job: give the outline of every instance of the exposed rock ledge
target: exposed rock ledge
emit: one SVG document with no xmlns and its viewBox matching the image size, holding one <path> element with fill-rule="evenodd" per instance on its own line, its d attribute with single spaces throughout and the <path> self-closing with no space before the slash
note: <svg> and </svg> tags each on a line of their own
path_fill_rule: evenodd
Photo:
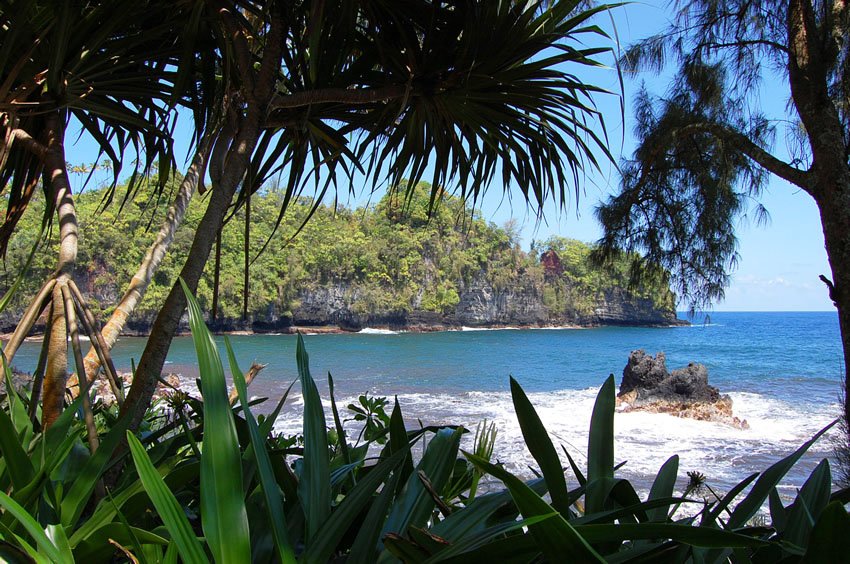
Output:
<svg viewBox="0 0 850 564">
<path fill-rule="evenodd" d="M 670 414 L 676 416 L 721 423 L 742 429 L 749 428 L 747 421 L 734 416 L 732 410 L 732 399 L 727 395 L 721 395 L 718 389 L 708 384 L 708 371 L 704 365 L 691 363 L 686 367 L 667 372 L 664 352 L 658 352 L 656 356 L 646 354 L 644 350 L 631 351 L 626 367 L 623 371 L 623 377 L 617 399 L 617 404 L 622 412 L 639 411 Z"/>
</svg>

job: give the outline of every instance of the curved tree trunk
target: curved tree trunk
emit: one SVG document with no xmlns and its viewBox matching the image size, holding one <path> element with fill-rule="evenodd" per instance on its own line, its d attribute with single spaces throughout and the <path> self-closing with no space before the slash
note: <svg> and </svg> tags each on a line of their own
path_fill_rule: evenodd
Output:
<svg viewBox="0 0 850 564">
<path fill-rule="evenodd" d="M 815 199 L 819 208 L 826 249 L 833 277 L 831 281 L 823 278 L 829 288 L 830 297 L 837 308 L 843 349 L 845 394 L 843 412 L 845 423 L 850 424 L 850 396 L 846 395 L 850 387 L 850 353 L 850 164 L 848 160 L 850 149 L 847 145 L 845 128 L 829 88 L 829 59 L 837 56 L 837 52 L 829 52 L 828 42 L 822 41 L 822 31 L 841 37 L 847 30 L 840 26 L 843 19 L 836 12 L 835 29 L 819 30 L 814 4 L 808 0 L 792 0 L 789 4 L 787 19 L 788 47 L 788 77 L 793 101 L 807 134 L 812 154 L 812 164 L 808 174 L 810 184 L 807 190 Z M 849 8 L 836 3 L 836 9 L 843 11 Z"/>
<path fill-rule="evenodd" d="M 258 112 L 254 111 L 243 119 L 247 122 L 253 116 L 253 124 L 245 124 L 234 141 L 220 183 L 213 187 L 208 206 L 195 233 L 192 245 L 180 274 L 190 290 L 195 291 L 229 206 L 246 171 L 260 132 Z M 157 316 L 134 376 L 134 380 L 121 411 L 121 415 L 131 417 L 130 428 L 136 429 L 150 404 L 172 340 L 176 332 L 187 303 L 180 282 L 176 280 Z"/>
<path fill-rule="evenodd" d="M 120 335 L 128 319 L 143 298 L 152 278 L 162 261 L 184 217 L 189 204 L 199 184 L 202 180 L 210 150 L 212 135 L 205 135 L 192 162 L 181 183 L 175 200 L 169 208 L 162 226 L 156 237 L 139 266 L 119 304 L 101 331 L 107 350 L 111 349 Z M 97 352 L 91 347 L 85 358 L 86 377 L 90 381 L 94 380 L 101 365 Z"/>
<path fill-rule="evenodd" d="M 218 12 L 224 30 L 232 37 L 237 69 L 241 80 L 241 91 L 233 96 L 225 96 L 225 100 L 244 100 L 244 107 L 228 108 L 236 124 L 235 133 L 224 160 L 209 163 L 211 167 L 222 165 L 221 181 L 214 185 L 208 206 L 197 229 L 187 258 L 180 275 L 190 290 L 195 292 L 215 240 L 237 188 L 244 177 L 257 144 L 275 87 L 280 67 L 285 38 L 284 34 L 285 24 L 281 2 L 271 2 L 270 7 L 271 16 L 259 70 L 253 65 L 247 42 L 248 33 L 229 11 L 223 9 Z M 187 303 L 181 284 L 176 281 L 157 316 L 135 374 L 133 383 L 120 412 L 120 416 L 130 418 L 129 425 L 132 430 L 137 428 L 150 404 L 170 346 Z"/>
<path fill-rule="evenodd" d="M 45 338 L 49 339 L 47 364 L 44 377 L 42 423 L 44 428 L 49 428 L 62 411 L 67 377 L 67 329 L 65 321 L 65 306 L 62 294 L 62 288 L 71 277 L 76 262 L 78 243 L 78 232 L 75 208 L 66 169 L 63 139 L 64 133 L 61 117 L 57 112 L 46 117 L 48 141 L 45 157 L 45 177 L 49 180 L 54 200 L 59 228 L 59 256 L 55 275 L 56 283 L 52 290 L 51 331 Z"/>
<path fill-rule="evenodd" d="M 850 422 L 850 398 L 847 394 L 850 389 L 850 332 L 850 180 L 841 186 L 837 186 L 830 198 L 831 204 L 819 204 L 827 252 L 832 272 L 830 295 L 837 309 L 843 350 L 845 397 L 843 408 L 843 415 L 846 421 Z"/>
</svg>

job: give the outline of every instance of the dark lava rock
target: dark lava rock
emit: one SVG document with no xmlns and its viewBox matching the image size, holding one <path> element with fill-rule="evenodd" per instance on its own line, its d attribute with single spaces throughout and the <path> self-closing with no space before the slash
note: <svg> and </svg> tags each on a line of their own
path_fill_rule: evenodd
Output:
<svg viewBox="0 0 850 564">
<path fill-rule="evenodd" d="M 721 395 L 718 389 L 708 384 L 708 369 L 702 364 L 691 363 L 686 367 L 667 372 L 665 354 L 661 351 L 654 357 L 641 350 L 631 352 L 624 372 L 617 401 L 624 411 L 645 411 L 670 414 L 678 416 L 724 423 L 740 428 L 748 428 L 748 423 L 732 415 L 732 399 L 727 395 Z"/>
</svg>

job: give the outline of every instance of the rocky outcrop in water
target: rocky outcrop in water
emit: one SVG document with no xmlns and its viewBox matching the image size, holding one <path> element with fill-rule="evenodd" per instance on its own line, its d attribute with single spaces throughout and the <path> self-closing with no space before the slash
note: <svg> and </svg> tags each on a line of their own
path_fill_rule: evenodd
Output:
<svg viewBox="0 0 850 564">
<path fill-rule="evenodd" d="M 748 428 L 747 422 L 734 416 L 732 410 L 732 399 L 727 395 L 722 395 L 716 387 L 709 385 L 707 368 L 701 364 L 691 363 L 686 367 L 667 372 L 665 354 L 661 351 L 654 356 L 646 354 L 644 350 L 636 350 L 631 353 L 624 371 L 617 402 L 623 412 L 636 411 L 644 411 L 658 413 L 667 413 L 675 416 L 722 423 L 743 429 Z"/>
</svg>

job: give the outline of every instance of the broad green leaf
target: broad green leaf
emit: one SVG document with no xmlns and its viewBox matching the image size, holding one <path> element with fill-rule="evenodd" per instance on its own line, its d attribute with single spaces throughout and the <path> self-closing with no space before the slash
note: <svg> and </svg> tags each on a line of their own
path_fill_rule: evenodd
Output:
<svg viewBox="0 0 850 564">
<path fill-rule="evenodd" d="M 605 502 L 613 485 L 614 459 L 614 425 L 615 391 L 614 378 L 612 374 L 606 380 L 598 393 L 591 418 L 589 436 L 587 457 L 588 461 L 587 486 L 585 501 L 587 514 L 602 511 L 605 507 Z"/>
<path fill-rule="evenodd" d="M 801 488 L 793 505 L 789 508 L 787 522 L 783 535 L 784 540 L 801 547 L 806 547 L 813 527 L 817 518 L 829 503 L 832 478 L 828 460 L 824 459 L 818 465 Z"/>
<path fill-rule="evenodd" d="M 331 373 L 328 371 L 328 380 L 329 392 L 331 403 L 331 407 L 334 423 L 338 438 L 338 443 L 342 453 L 344 462 L 347 464 L 351 464 L 352 462 L 347 443 L 345 432 L 337 407 L 336 401 L 334 395 L 334 382 Z"/>
<path fill-rule="evenodd" d="M 74 531 L 70 538 L 72 548 L 85 541 L 95 534 L 98 529 L 113 522 L 120 509 L 129 501 L 146 490 L 141 480 L 136 480 L 121 490 L 101 501 L 95 509 L 94 513 L 79 527 Z M 156 469 L 158 473 L 171 488 L 177 489 L 189 482 L 198 479 L 198 463 L 189 463 L 176 467 L 181 460 L 177 457 L 172 457 Z"/>
<path fill-rule="evenodd" d="M 243 374 L 239 368 L 229 339 L 225 337 L 225 344 L 229 359 L 232 377 L 241 403 L 243 407 L 243 412 L 249 431 L 252 448 L 260 477 L 260 482 L 269 515 L 269 522 L 278 556 L 283 563 L 295 563 L 295 556 L 288 537 L 281 493 L 276 482 L 267 447 L 265 437 L 261 435 L 258 425 L 248 406 L 248 394 L 247 385 Z"/>
<path fill-rule="evenodd" d="M 374 564 L 377 558 L 378 551 L 381 546 L 381 530 L 392 502 L 395 498 L 395 493 L 401 480 L 402 472 L 397 470 L 392 475 L 378 496 L 373 500 L 370 508 L 365 518 L 362 522 L 350 550 L 347 561 L 348 564 Z"/>
<path fill-rule="evenodd" d="M 769 507 L 771 519 L 771 523 L 778 533 L 782 533 L 784 531 L 787 521 L 787 510 L 784 506 L 777 489 L 773 487 L 769 495 Z"/>
<path fill-rule="evenodd" d="M 67 494 L 63 497 L 60 511 L 62 523 L 66 526 L 73 528 L 79 519 L 105 469 L 112 459 L 113 453 L 123 439 L 130 420 L 129 416 L 118 420 L 107 435 L 102 441 L 96 453 L 90 457 L 86 464 L 72 484 Z"/>
<path fill-rule="evenodd" d="M 15 490 L 20 490 L 33 479 L 35 471 L 29 456 L 19 441 L 19 436 L 5 407 L 0 410 L 0 452 L 8 470 Z"/>
<path fill-rule="evenodd" d="M 602 558 L 564 517 L 558 514 L 528 528 L 537 543 L 539 549 L 550 562 L 559 562 L 568 554 L 573 561 L 596 562 L 605 562 Z M 504 469 L 468 453 L 464 453 L 471 463 L 505 483 L 522 515 L 527 519 L 551 514 L 555 510 L 522 481 Z"/>
<path fill-rule="evenodd" d="M 61 554 L 63 562 L 74 562 L 74 557 L 72 553 L 64 527 L 62 525 L 50 524 L 45 527 L 45 533 L 57 549 Z"/>
<path fill-rule="evenodd" d="M 434 500 L 420 480 L 418 472 L 423 472 L 428 478 L 437 492 L 441 492 L 450 476 L 456 460 L 462 431 L 458 430 L 442 429 L 436 433 L 429 443 L 422 458 L 415 471 L 409 476 L 405 485 L 392 508 L 382 531 L 381 538 L 389 533 L 404 534 L 410 526 L 424 526 L 429 518 L 435 505 Z"/>
<path fill-rule="evenodd" d="M 449 546 L 441 550 L 431 558 L 426 561 L 429 563 L 434 563 L 475 551 L 491 542 L 494 538 L 501 537 L 507 533 L 529 527 L 559 514 L 555 510 L 550 514 L 537 516 L 532 518 L 509 521 L 489 527 L 469 536 L 458 542 L 454 542 Z"/>
<path fill-rule="evenodd" d="M 823 511 L 818 518 L 812 531 L 808 544 L 808 549 L 803 559 L 804 564 L 812 564 L 828 562 L 839 562 L 838 558 L 846 559 L 850 552 L 850 517 L 840 502 L 831 502 Z"/>
<path fill-rule="evenodd" d="M 431 528 L 431 532 L 451 542 L 457 542 L 471 535 L 476 534 L 486 528 L 487 521 L 499 510 L 513 503 L 510 491 L 505 490 L 478 496 L 471 503 L 460 510 L 454 512 Z M 542 478 L 527 482 L 527 485 L 536 493 L 541 496 L 546 493 L 546 481 Z"/>
<path fill-rule="evenodd" d="M 511 393 L 516 414 L 526 446 L 540 467 L 547 484 L 553 505 L 563 516 L 568 517 L 570 513 L 569 508 L 570 504 L 563 467 L 553 444 L 536 411 L 523 390 L 512 376 L 510 380 Z"/>
<path fill-rule="evenodd" d="M 7 415 L 10 419 L 20 444 L 25 445 L 29 444 L 33 436 L 33 427 L 28 414 L 27 409 L 19 394 L 14 386 L 12 378 L 12 372 L 6 361 L 5 355 L 0 349 L 0 358 L 2 360 L 7 393 L 7 403 L 9 412 Z"/>
<path fill-rule="evenodd" d="M 199 372 L 202 385 L 204 431 L 203 436 L 200 478 L 202 527 L 215 560 L 220 564 L 240 564 L 250 560 L 250 536 L 242 486 L 242 468 L 240 448 L 232 413 L 229 403 L 223 367 L 215 342 L 204 322 L 200 307 L 189 289 L 181 278 L 181 283 L 186 296 L 189 315 L 189 324 L 198 359 Z"/>
<path fill-rule="evenodd" d="M 50 564 L 46 558 L 38 558 L 37 554 L 30 555 L 25 551 L 6 541 L 0 541 L 0 561 L 9 564 L 32 564 L 32 562 L 37 562 L 40 564 Z M 33 547 L 28 547 L 30 551 L 34 551 Z"/>
<path fill-rule="evenodd" d="M 492 541 L 472 551 L 453 556 L 448 556 L 444 559 L 437 559 L 438 562 L 457 564 L 466 564 L 472 562 L 507 564 L 527 564 L 539 558 L 540 550 L 536 538 L 530 533 L 514 535 Z M 581 562 L 578 558 L 573 562 Z M 562 562 L 562 558 L 555 562 Z"/>
<path fill-rule="evenodd" d="M 347 532 L 358 516 L 362 514 L 369 501 L 376 499 L 376 494 L 391 472 L 397 469 L 407 456 L 408 452 L 401 450 L 380 462 L 346 494 L 345 498 L 335 510 L 303 554 L 302 558 L 307 562 L 329 562 L 343 535 Z"/>
<path fill-rule="evenodd" d="M 816 441 L 838 421 L 834 421 L 819 431 L 808 441 L 798 448 L 795 452 L 771 466 L 761 474 L 746 497 L 738 504 L 732 512 L 727 524 L 729 528 L 734 529 L 744 526 L 748 520 L 754 516 L 768 497 L 770 492 L 810 447 Z"/>
<path fill-rule="evenodd" d="M 298 494 L 302 504 L 306 520 L 306 541 L 309 546 L 330 515 L 331 496 L 330 475 L 328 455 L 328 442 L 324 411 L 318 391 L 309 370 L 309 358 L 305 348 L 302 336 L 297 335 L 296 356 L 304 404 L 304 414 L 303 425 L 304 447 L 303 468 L 298 487 Z"/>
<path fill-rule="evenodd" d="M 0 506 L 16 520 L 37 543 L 38 550 L 49 558 L 54 564 L 73 564 L 73 560 L 67 558 L 66 554 L 54 544 L 34 517 L 27 512 L 24 508 L 3 492 L 0 492 Z"/>
<path fill-rule="evenodd" d="M 390 440 L 385 450 L 388 449 L 389 453 L 394 453 L 401 450 L 408 451 L 409 447 L 409 439 L 407 431 L 405 427 L 403 415 L 398 401 L 398 397 L 395 397 L 393 411 L 391 412 L 389 430 Z M 408 457 L 403 463 L 400 473 L 398 485 L 399 489 L 396 493 L 400 493 L 400 489 L 406 482 L 413 471 L 413 465 L 412 458 Z"/>
<path fill-rule="evenodd" d="M 652 484 L 648 498 L 648 501 L 664 498 L 671 498 L 674 490 L 678 474 L 679 460 L 679 455 L 672 455 L 661 467 Z M 660 506 L 646 511 L 649 522 L 664 522 L 668 520 L 669 507 Z"/>
<path fill-rule="evenodd" d="M 697 527 L 686 525 L 659 523 L 627 523 L 625 524 L 606 524 L 576 525 L 575 529 L 587 542 L 595 544 L 599 543 L 618 542 L 638 540 L 667 539 L 687 545 L 708 548 L 742 548 L 766 546 L 770 542 L 746 535 L 709 527 Z"/>
<path fill-rule="evenodd" d="M 141 481 L 152 502 L 169 533 L 173 542 L 177 545 L 181 558 L 186 562 L 191 564 L 207 562 L 207 558 L 182 508 L 153 465 L 143 447 L 136 437 L 128 430 L 127 437 L 129 446 L 132 457 Z"/>
</svg>

